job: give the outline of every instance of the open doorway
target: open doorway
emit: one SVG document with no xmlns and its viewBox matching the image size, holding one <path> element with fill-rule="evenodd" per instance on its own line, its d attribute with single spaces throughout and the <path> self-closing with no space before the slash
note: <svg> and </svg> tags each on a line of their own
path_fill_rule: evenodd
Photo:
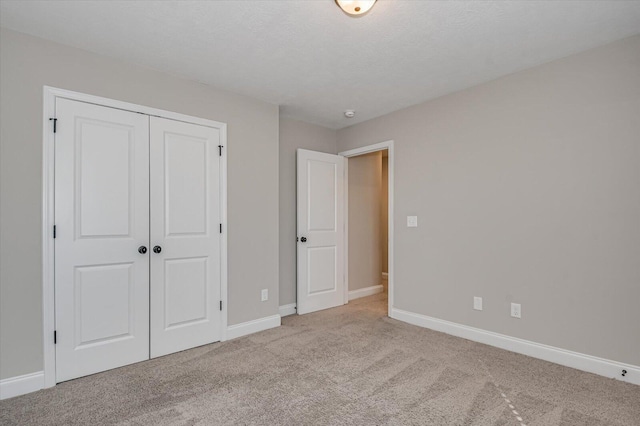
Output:
<svg viewBox="0 0 640 426">
<path fill-rule="evenodd" d="M 387 246 L 388 230 L 387 213 L 388 187 L 387 182 L 388 150 L 383 150 L 351 157 L 348 162 L 348 184 L 347 188 L 348 196 L 348 215 L 347 219 L 349 223 L 348 236 L 348 301 L 381 293 L 386 293 L 387 287 Z"/>
<path fill-rule="evenodd" d="M 391 141 L 339 153 L 348 159 L 345 168 L 345 223 L 346 258 L 345 265 L 345 301 L 348 301 L 377 294 L 387 298 L 389 314 L 393 304 L 393 143 Z"/>
<path fill-rule="evenodd" d="M 394 295 L 393 226 L 393 180 L 394 171 L 393 140 L 344 152 L 336 155 L 301 149 L 297 149 L 297 313 L 304 314 L 345 304 L 352 298 L 380 293 L 387 290 L 387 312 L 392 311 Z M 362 227 L 363 218 L 357 215 L 353 217 L 354 236 L 349 234 L 349 158 L 353 158 L 355 168 L 361 155 L 366 160 L 375 159 L 377 173 L 371 182 L 373 187 L 366 190 L 362 188 L 352 190 L 354 194 L 366 193 L 373 196 L 377 202 L 361 209 L 354 207 L 357 212 L 369 212 L 372 218 L 364 228 L 364 235 L 376 235 L 375 243 L 370 243 L 366 253 L 361 253 L 357 248 L 361 242 L 357 235 Z M 353 269 L 368 269 L 364 278 L 352 278 L 355 283 L 350 286 L 349 257 L 359 258 L 362 254 L 362 260 L 355 265 Z M 382 172 L 383 160 L 387 166 L 386 193 L 382 187 Z M 386 209 L 386 227 L 381 226 L 384 216 L 380 209 Z M 357 249 L 350 254 L 349 246 L 351 240 Z M 387 207 L 382 207 L 381 202 L 384 193 Z M 360 277 L 361 270 L 357 270 L 354 276 Z M 386 240 L 386 256 L 382 252 Z M 383 272 L 388 273 L 383 280 Z M 363 155 L 376 153 L 368 157 Z"/>
</svg>

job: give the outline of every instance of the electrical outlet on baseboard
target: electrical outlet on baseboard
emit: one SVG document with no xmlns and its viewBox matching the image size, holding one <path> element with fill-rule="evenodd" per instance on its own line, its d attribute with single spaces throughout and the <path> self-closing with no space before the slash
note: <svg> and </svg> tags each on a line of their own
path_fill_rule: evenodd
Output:
<svg viewBox="0 0 640 426">
<path fill-rule="evenodd" d="M 261 294 L 261 301 L 263 302 L 268 300 L 268 289 L 262 289 Z"/>
</svg>

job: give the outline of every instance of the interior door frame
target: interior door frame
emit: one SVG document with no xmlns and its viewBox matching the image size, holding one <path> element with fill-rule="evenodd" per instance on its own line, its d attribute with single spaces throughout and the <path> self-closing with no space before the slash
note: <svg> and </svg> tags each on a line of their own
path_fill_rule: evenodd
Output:
<svg viewBox="0 0 640 426">
<path fill-rule="evenodd" d="M 341 152 L 337 154 L 347 158 L 380 151 L 388 150 L 388 256 L 388 316 L 390 316 L 394 305 L 394 204 L 394 140 L 386 141 Z M 346 161 L 344 172 L 345 187 L 344 196 L 345 216 L 344 220 L 345 226 L 345 245 L 344 252 L 345 290 L 345 304 L 348 303 L 348 291 L 349 286 L 348 273 L 349 269 L 348 254 L 349 241 L 348 224 L 348 161 Z"/>
<path fill-rule="evenodd" d="M 219 129 L 221 143 L 224 148 L 220 160 L 220 215 L 224 231 L 221 235 L 221 265 L 220 280 L 221 292 L 220 297 L 223 302 L 221 313 L 221 342 L 227 340 L 228 304 L 228 286 L 227 217 L 227 127 L 225 123 L 135 104 L 47 86 L 43 86 L 43 109 L 42 192 L 42 289 L 44 382 L 42 387 L 47 388 L 56 386 L 56 363 L 54 337 L 55 325 L 55 275 L 53 227 L 55 223 L 54 176 L 55 168 L 54 159 L 55 149 L 54 142 L 55 106 L 57 97 L 153 116 Z"/>
</svg>

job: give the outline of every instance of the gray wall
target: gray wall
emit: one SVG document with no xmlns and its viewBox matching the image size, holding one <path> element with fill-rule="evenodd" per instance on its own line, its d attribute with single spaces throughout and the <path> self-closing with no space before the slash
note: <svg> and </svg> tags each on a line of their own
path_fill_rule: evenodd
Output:
<svg viewBox="0 0 640 426">
<path fill-rule="evenodd" d="M 640 35 L 505 77 L 338 131 L 338 151 L 395 139 L 395 307 L 408 311 L 613 360 L 640 365 L 640 188 Z M 510 301 L 522 303 L 522 319 L 509 318 Z M 472 296 L 484 297 L 484 312 L 472 310 Z M 419 228 L 406 228 L 406 215 L 418 215 Z"/>
<path fill-rule="evenodd" d="M 382 200 L 382 152 L 375 152 L 369 154 L 348 158 L 348 246 L 348 290 L 351 291 L 381 284 L 381 221 L 380 208 Z"/>
<path fill-rule="evenodd" d="M 0 379 L 42 370 L 41 226 L 42 162 L 42 85 L 47 85 L 154 107 L 228 123 L 228 159 L 229 325 L 276 314 L 278 310 L 279 291 L 278 268 L 278 139 L 279 107 L 151 70 L 3 29 L 0 38 L 0 118 L 1 122 L 0 167 Z M 260 291 L 263 287 L 269 289 L 270 300 L 260 303 Z"/>
<path fill-rule="evenodd" d="M 296 149 L 301 148 L 328 153 L 336 154 L 336 131 L 331 129 L 286 118 L 280 118 L 280 145 L 279 149 L 280 161 L 279 179 L 280 183 L 280 305 L 296 303 Z"/>
</svg>

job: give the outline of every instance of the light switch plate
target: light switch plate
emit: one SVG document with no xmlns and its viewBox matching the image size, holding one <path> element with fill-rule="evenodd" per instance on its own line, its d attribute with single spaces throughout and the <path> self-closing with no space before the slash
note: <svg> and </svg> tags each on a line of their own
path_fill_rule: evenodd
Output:
<svg viewBox="0 0 640 426">
<path fill-rule="evenodd" d="M 416 216 L 407 216 L 407 227 L 417 227 L 418 225 L 418 217 Z"/>
<path fill-rule="evenodd" d="M 482 311 L 483 310 L 483 306 L 482 297 L 474 297 L 473 300 L 473 306 L 474 310 Z"/>
<path fill-rule="evenodd" d="M 521 318 L 521 304 L 513 303 L 511 303 L 511 317 L 517 318 Z"/>
<path fill-rule="evenodd" d="M 261 292 L 261 301 L 263 301 L 263 302 L 268 300 L 268 289 L 263 289 Z"/>
</svg>

